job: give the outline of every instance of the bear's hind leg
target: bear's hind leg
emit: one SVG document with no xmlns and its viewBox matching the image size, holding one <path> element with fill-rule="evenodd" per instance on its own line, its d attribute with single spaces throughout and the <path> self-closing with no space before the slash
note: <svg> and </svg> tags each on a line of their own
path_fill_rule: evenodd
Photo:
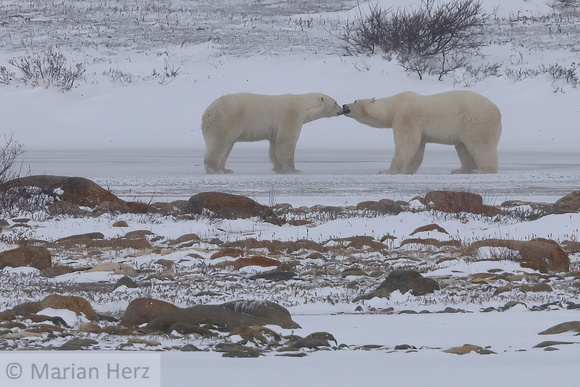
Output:
<svg viewBox="0 0 580 387">
<path fill-rule="evenodd" d="M 461 168 L 452 171 L 453 174 L 467 174 L 474 173 L 473 171 L 477 169 L 476 163 L 474 159 L 469 152 L 465 144 L 462 143 L 455 145 L 455 147 L 461 163 Z"/>
<path fill-rule="evenodd" d="M 497 173 L 499 168 L 497 146 L 490 145 L 490 146 L 471 152 L 475 161 L 476 167 L 472 172 L 478 174 L 484 174 Z"/>
</svg>

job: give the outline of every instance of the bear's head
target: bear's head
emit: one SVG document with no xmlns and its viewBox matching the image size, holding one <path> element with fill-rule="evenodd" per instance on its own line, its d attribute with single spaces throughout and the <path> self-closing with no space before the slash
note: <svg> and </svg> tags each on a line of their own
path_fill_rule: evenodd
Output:
<svg viewBox="0 0 580 387">
<path fill-rule="evenodd" d="M 375 98 L 370 99 L 361 99 L 357 100 L 353 103 L 343 105 L 343 114 L 347 116 L 352 118 L 356 118 L 366 114 L 366 109 L 371 103 L 375 102 Z"/>
<path fill-rule="evenodd" d="M 350 104 L 343 105 L 343 114 L 348 117 L 352 118 L 359 122 L 370 126 L 379 127 L 383 127 L 382 125 L 376 122 L 380 116 L 379 109 L 380 111 L 380 106 L 376 106 L 375 101 L 375 97 L 370 99 L 360 99 Z"/>
<path fill-rule="evenodd" d="M 343 114 L 343 108 L 338 104 L 336 100 L 332 98 L 327 95 L 318 93 L 314 93 L 312 96 L 316 98 L 315 107 L 311 109 L 317 113 L 320 118 L 325 117 L 331 117 L 341 115 Z"/>
</svg>

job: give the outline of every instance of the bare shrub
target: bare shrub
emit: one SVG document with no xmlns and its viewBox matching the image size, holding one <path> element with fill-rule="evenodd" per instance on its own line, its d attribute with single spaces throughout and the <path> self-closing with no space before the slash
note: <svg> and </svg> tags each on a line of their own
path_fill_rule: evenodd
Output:
<svg viewBox="0 0 580 387">
<path fill-rule="evenodd" d="M 13 132 L 10 134 L 1 134 L 0 137 L 1 144 L 0 145 L 0 185 L 19 176 L 19 174 L 16 170 L 16 159 L 24 153 L 25 153 L 24 145 L 17 142 L 14 138 Z"/>
<path fill-rule="evenodd" d="M 69 66 L 67 58 L 60 52 L 50 47 L 39 54 L 28 52 L 26 56 L 10 59 L 9 63 L 20 70 L 21 75 L 13 78 L 23 83 L 32 85 L 34 87 L 43 86 L 47 88 L 53 86 L 57 87 L 62 91 L 70 91 L 78 80 L 83 76 L 85 69 L 81 63 L 77 63 L 73 66 Z"/>
<path fill-rule="evenodd" d="M 408 71 L 416 72 L 421 79 L 425 73 L 438 75 L 440 80 L 445 74 L 469 63 L 470 57 L 480 54 L 480 50 L 486 43 L 483 39 L 489 15 L 483 12 L 481 2 L 477 0 L 456 0 L 439 5 L 435 5 L 435 0 L 423 0 L 422 5 L 419 9 L 413 10 L 402 8 L 383 10 L 376 6 L 370 9 L 370 14 L 349 25 L 344 36 L 347 53 L 365 53 L 374 54 L 378 48 L 388 55 L 394 55 L 402 66 Z"/>
</svg>

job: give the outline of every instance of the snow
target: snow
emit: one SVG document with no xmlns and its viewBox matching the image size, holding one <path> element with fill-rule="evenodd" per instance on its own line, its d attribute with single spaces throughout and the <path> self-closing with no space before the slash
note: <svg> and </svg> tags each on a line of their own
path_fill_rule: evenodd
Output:
<svg viewBox="0 0 580 387">
<path fill-rule="evenodd" d="M 205 191 L 224 191 L 248 196 L 264 204 L 289 203 L 296 207 L 320 204 L 344 206 L 384 198 L 406 201 L 435 189 L 471 191 L 483 195 L 486 204 L 497 205 L 508 199 L 551 203 L 580 187 L 580 104 L 580 89 L 544 74 L 519 80 L 504 75 L 477 79 L 458 71 L 440 81 L 431 76 L 421 80 L 380 57 L 342 56 L 339 40 L 322 25 L 341 25 L 376 4 L 386 7 L 418 5 L 420 0 L 384 0 L 366 3 L 345 2 L 343 9 L 276 17 L 280 44 L 270 37 L 265 42 L 231 34 L 229 38 L 248 39 L 238 46 L 209 41 L 179 44 L 165 42 L 145 48 L 138 45 L 58 45 L 69 57 L 86 64 L 86 76 L 72 92 L 0 84 L 0 105 L 3 129 L 28 148 L 20 160 L 30 173 L 88 177 L 127 200 L 172 201 Z M 498 300 L 473 304 L 457 295 L 457 302 L 431 304 L 408 295 L 393 294 L 391 300 L 375 299 L 363 303 L 366 313 L 354 313 L 354 303 L 300 303 L 288 308 L 305 333 L 327 331 L 349 347 L 378 344 L 382 349 L 318 351 L 299 359 L 269 355 L 258 359 L 224 359 L 216 352 L 187 353 L 169 352 L 162 353 L 162 386 L 179 385 L 185 379 L 205 386 L 368 385 L 539 385 L 574 382 L 579 342 L 571 332 L 548 338 L 537 333 L 563 321 L 580 320 L 577 309 L 534 312 L 520 305 L 505 312 L 480 313 L 481 307 L 500 305 Z M 231 176 L 205 176 L 202 163 L 204 144 L 199 126 L 202 112 L 219 95 L 244 91 L 267 94 L 324 92 L 343 104 L 359 98 L 388 96 L 406 90 L 428 94 L 464 88 L 481 93 L 496 103 L 502 111 L 503 132 L 499 147 L 500 173 L 487 176 L 453 176 L 448 173 L 459 165 L 453 147 L 428 145 L 424 162 L 416 176 L 377 175 L 389 162 L 394 149 L 391 131 L 366 127 L 343 117 L 315 121 L 304 126 L 297 148 L 296 163 L 301 175 L 279 176 L 271 173 L 266 142 L 236 145 L 227 164 L 237 173 Z M 48 240 L 100 230 L 109 239 L 130 231 L 146 229 L 170 239 L 189 233 L 231 241 L 245 238 L 325 241 L 357 235 L 393 236 L 392 247 L 397 248 L 417 227 L 437 222 L 449 235 L 433 232 L 413 236 L 467 242 L 484 238 L 580 240 L 580 214 L 550 215 L 531 221 L 453 218 L 420 210 L 392 216 L 340 218 L 307 226 L 276 226 L 254 220 L 163 221 L 135 216 L 30 221 L 29 237 Z M 507 43 L 488 46 L 481 64 L 500 62 L 504 70 L 535 69 L 557 63 L 567 68 L 580 61 L 577 34 L 556 36 L 550 46 L 524 44 L 541 25 L 531 19 L 555 12 L 548 0 L 483 1 L 486 12 L 497 11 L 497 18 L 520 18 L 526 34 L 501 36 Z M 427 272 L 429 277 L 461 278 L 493 269 L 522 274 L 539 274 L 511 262 L 450 260 Z M 79 284 L 115 283 L 121 276 L 110 272 L 73 272 L 45 281 L 52 286 L 64 281 Z M 450 355 L 441 350 L 468 343 L 491 348 L 497 355 Z M 118 301 L 123 295 L 136 296 L 137 290 L 120 286 L 107 304 L 93 306 L 100 312 L 121 311 L 126 305 Z M 388 314 L 371 312 L 388 308 L 439 311 L 448 306 L 465 309 L 470 313 Z M 215 27 L 215 32 L 272 28 L 259 17 L 245 29 L 233 21 Z M 178 77 L 169 81 L 151 77 L 153 70 L 162 70 L 165 62 L 180 68 Z M 10 46 L 0 50 L 0 66 L 24 52 L 13 39 Z M 533 346 L 544 340 L 572 341 L 576 344 L 558 346 L 559 351 L 547 352 Z M 3 269 L 3 274 L 15 278 L 38 275 L 36 269 Z M 40 313 L 64 318 L 71 325 L 80 324 L 76 316 L 46 309 Z M 156 255 L 124 259 L 127 265 L 149 264 Z M 578 302 L 577 291 L 567 289 L 553 297 L 561 297 Z M 392 351 L 398 343 L 421 347 L 417 352 Z M 295 21 L 311 18 L 315 27 L 300 31 Z M 110 70 L 132 76 L 133 81 L 112 80 Z M 479 259 L 508 253 L 480 249 Z M 122 218 L 130 225 L 122 230 L 110 226 Z M 283 44 L 287 31 L 300 45 Z M 185 253 L 177 252 L 163 257 L 178 262 Z M 203 258 L 182 265 L 195 265 L 208 259 L 206 252 L 198 251 Z M 313 47 L 310 42 L 326 41 L 330 47 Z M 1 240 L 2 250 L 15 246 L 9 241 Z M 1 299 L 1 305 L 14 305 L 15 299 Z M 264 270 L 253 267 L 242 270 L 249 274 Z M 100 262 L 89 256 L 80 265 Z M 333 293 L 332 289 L 320 287 L 320 295 Z M 0 11 L 12 2 L 2 1 Z"/>
</svg>

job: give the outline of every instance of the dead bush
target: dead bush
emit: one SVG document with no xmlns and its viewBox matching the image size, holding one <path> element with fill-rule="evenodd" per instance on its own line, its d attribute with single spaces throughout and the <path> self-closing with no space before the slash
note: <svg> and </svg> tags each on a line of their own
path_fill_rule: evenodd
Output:
<svg viewBox="0 0 580 387">
<path fill-rule="evenodd" d="M 347 54 L 376 54 L 379 48 L 389 59 L 394 56 L 407 71 L 416 72 L 421 79 L 424 73 L 442 76 L 460 67 L 464 67 L 472 56 L 480 54 L 480 50 L 486 43 L 483 39 L 489 15 L 483 12 L 481 2 L 477 0 L 456 0 L 436 6 L 435 0 L 424 0 L 419 9 L 400 8 L 384 10 L 376 6 L 370 9 L 368 16 L 362 17 L 353 23 L 349 23 L 344 38 Z"/>
</svg>

